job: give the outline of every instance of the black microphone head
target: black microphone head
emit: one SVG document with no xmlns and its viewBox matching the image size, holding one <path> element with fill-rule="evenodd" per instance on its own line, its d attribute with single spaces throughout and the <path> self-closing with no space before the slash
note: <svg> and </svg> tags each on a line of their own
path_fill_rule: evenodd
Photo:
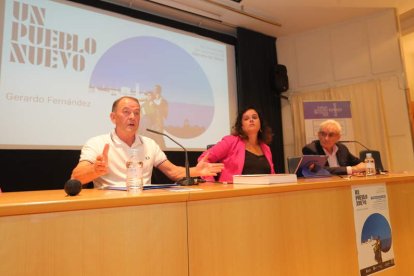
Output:
<svg viewBox="0 0 414 276">
<path fill-rule="evenodd" d="M 79 194 L 82 188 L 82 185 L 80 181 L 76 179 L 71 179 L 67 181 L 64 186 L 64 189 L 67 194 L 67 195 L 71 196 L 75 196 Z"/>
</svg>

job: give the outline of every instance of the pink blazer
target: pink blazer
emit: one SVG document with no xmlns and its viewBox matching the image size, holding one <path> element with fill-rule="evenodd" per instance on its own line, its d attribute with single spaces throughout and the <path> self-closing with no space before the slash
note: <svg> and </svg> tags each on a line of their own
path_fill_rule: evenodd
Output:
<svg viewBox="0 0 414 276">
<path fill-rule="evenodd" d="M 245 143 L 239 136 L 230 135 L 223 137 L 221 141 L 208 150 L 203 153 L 198 159 L 199 160 L 209 152 L 208 158 L 209 162 L 215 163 L 218 162 L 224 164 L 224 168 L 222 171 L 218 180 L 219 182 L 227 181 L 231 182 L 233 179 L 233 175 L 241 174 L 242 172 L 245 160 Z M 271 173 L 275 173 L 272 159 L 272 155 L 269 146 L 261 142 L 261 148 L 264 155 L 268 161 L 271 169 Z M 209 181 L 214 181 L 214 177 L 205 177 L 203 178 Z"/>
</svg>

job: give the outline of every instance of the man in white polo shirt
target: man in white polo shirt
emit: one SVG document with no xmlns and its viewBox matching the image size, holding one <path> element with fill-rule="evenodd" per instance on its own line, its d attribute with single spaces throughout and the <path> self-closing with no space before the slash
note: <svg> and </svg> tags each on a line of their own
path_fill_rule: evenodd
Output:
<svg viewBox="0 0 414 276">
<path fill-rule="evenodd" d="M 155 141 L 147 137 L 142 136 L 137 133 L 140 120 L 140 106 L 139 101 L 135 98 L 126 96 L 118 99 L 113 103 L 112 110 L 110 117 L 116 128 L 111 133 L 94 137 L 88 140 L 82 149 L 79 163 L 72 172 L 72 178 L 77 179 L 83 184 L 93 181 L 96 188 L 108 186 L 125 186 L 126 172 L 126 162 L 129 156 L 129 152 L 131 148 L 141 147 L 144 153 L 143 170 L 144 184 L 150 184 L 153 167 L 155 167 L 162 171 L 166 176 L 175 181 L 185 176 L 185 168 L 171 163 Z M 207 163 L 208 158 L 204 158 L 194 167 L 190 168 L 190 176 L 214 176 L 223 169 L 223 165 L 218 163 Z"/>
</svg>

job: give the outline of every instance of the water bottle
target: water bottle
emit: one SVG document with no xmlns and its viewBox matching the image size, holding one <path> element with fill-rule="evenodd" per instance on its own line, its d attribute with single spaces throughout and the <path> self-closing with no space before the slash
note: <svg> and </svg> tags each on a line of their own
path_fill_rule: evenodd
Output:
<svg viewBox="0 0 414 276">
<path fill-rule="evenodd" d="M 133 193 L 141 193 L 143 189 L 143 163 L 140 159 L 141 154 L 140 153 L 141 149 L 139 148 L 131 148 L 129 154 L 129 158 L 126 163 L 127 172 L 126 175 L 126 183 L 127 191 Z"/>
<path fill-rule="evenodd" d="M 365 163 L 366 171 L 366 175 L 369 176 L 375 175 L 376 173 L 375 161 L 371 153 L 366 153 L 366 157 L 364 163 Z"/>
</svg>

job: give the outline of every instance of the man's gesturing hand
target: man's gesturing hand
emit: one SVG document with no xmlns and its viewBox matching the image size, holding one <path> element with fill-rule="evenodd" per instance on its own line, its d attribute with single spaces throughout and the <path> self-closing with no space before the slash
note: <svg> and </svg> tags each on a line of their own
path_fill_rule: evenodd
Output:
<svg viewBox="0 0 414 276">
<path fill-rule="evenodd" d="M 99 174 L 99 175 L 103 175 L 107 173 L 108 171 L 108 158 L 109 144 L 105 144 L 102 154 L 97 156 L 95 164 L 95 172 Z"/>
</svg>

